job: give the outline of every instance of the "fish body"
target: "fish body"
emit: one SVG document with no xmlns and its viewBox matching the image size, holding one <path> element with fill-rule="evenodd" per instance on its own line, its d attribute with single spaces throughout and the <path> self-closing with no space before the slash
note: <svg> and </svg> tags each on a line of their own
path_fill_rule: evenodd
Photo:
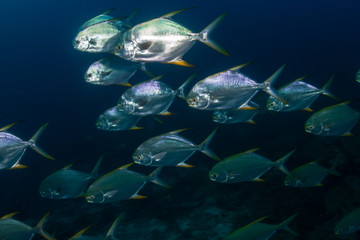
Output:
<svg viewBox="0 0 360 240">
<path fill-rule="evenodd" d="M 294 169 L 290 172 L 292 176 L 286 176 L 284 180 L 284 184 L 287 186 L 296 187 L 303 187 L 322 186 L 321 182 L 329 173 L 333 174 L 338 175 L 338 173 L 331 169 L 328 169 L 319 165 L 315 162 L 311 162 L 298 167 Z"/>
<path fill-rule="evenodd" d="M 253 118 L 259 111 L 259 109 L 255 109 L 251 110 L 218 110 L 213 112 L 212 119 L 214 122 L 222 124 L 227 124 L 246 123 L 254 123 Z"/>
<path fill-rule="evenodd" d="M 349 234 L 353 233 L 360 230 L 360 208 L 357 208 L 343 217 L 336 225 L 334 230 L 336 234 L 340 235 Z"/>
<path fill-rule="evenodd" d="M 288 170 L 284 166 L 285 161 L 290 157 L 293 151 L 281 158 L 276 161 L 272 161 L 258 154 L 254 153 L 257 149 L 252 149 L 243 153 L 237 154 L 226 158 L 218 163 L 210 170 L 209 175 L 210 179 L 213 181 L 225 183 L 246 182 L 249 181 L 261 181 L 260 177 L 273 167 L 277 168 L 284 172 L 284 173 L 289 174 Z"/>
<path fill-rule="evenodd" d="M 258 83 L 238 71 L 240 69 L 248 64 L 243 64 L 222 72 L 210 76 L 196 83 L 189 92 L 186 99 L 190 107 L 202 110 L 227 110 L 238 109 L 245 105 L 260 89 L 272 95 L 277 97 L 278 99 L 282 99 L 272 87 L 272 84 L 276 79 L 282 70 L 284 66 L 274 73 L 272 76 L 262 83 Z"/>
<path fill-rule="evenodd" d="M 107 109 L 107 110 L 99 116 L 96 122 L 96 127 L 101 130 L 110 131 L 118 131 L 132 129 L 137 129 L 136 125 L 141 118 L 141 116 L 132 115 L 128 114 L 123 111 L 119 110 L 117 106 Z"/>
<path fill-rule="evenodd" d="M 305 131 L 309 133 L 321 136 L 340 136 L 350 134 L 350 131 L 360 119 L 360 112 L 357 111 L 348 106 L 349 101 L 342 103 L 338 104 L 324 108 L 312 114 L 308 119 L 305 124 Z"/>
<path fill-rule="evenodd" d="M 138 24 L 133 27 L 124 33 L 118 45 L 114 49 L 114 54 L 127 60 L 141 62 L 154 62 L 171 63 L 183 65 L 187 65 L 181 58 L 194 44 L 197 40 L 201 41 L 226 54 L 226 52 L 208 40 L 208 34 L 223 18 L 225 14 L 216 19 L 216 20 L 200 33 L 193 33 L 188 29 L 170 19 L 170 17 L 184 10 L 182 10 L 170 13 L 158 18 Z"/>
<path fill-rule="evenodd" d="M 132 157 L 135 163 L 143 165 L 152 166 L 175 166 L 184 167 L 189 166 L 185 162 L 197 151 L 201 151 L 207 155 L 215 159 L 218 159 L 216 155 L 208 148 L 208 146 L 214 135 L 216 131 L 213 131 L 208 138 L 203 141 L 203 143 L 196 145 L 187 139 L 177 134 L 183 130 L 178 130 L 170 132 L 151 138 L 143 143 L 137 148 Z"/>
<path fill-rule="evenodd" d="M 97 85 L 114 85 L 112 84 L 128 85 L 129 80 L 136 72 L 136 71 L 142 67 L 142 65 L 137 63 L 125 61 L 115 56 L 109 56 L 93 63 L 88 69 L 84 76 L 86 82 Z"/>
</svg>

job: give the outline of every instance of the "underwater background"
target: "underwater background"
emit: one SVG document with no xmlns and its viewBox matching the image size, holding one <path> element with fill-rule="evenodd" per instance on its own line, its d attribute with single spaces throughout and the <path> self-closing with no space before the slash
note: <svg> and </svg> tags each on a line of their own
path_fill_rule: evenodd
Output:
<svg viewBox="0 0 360 240">
<path fill-rule="evenodd" d="M 192 68 L 156 63 L 147 64 L 147 69 L 156 75 L 171 73 L 162 80 L 177 89 L 194 71 L 198 75 L 192 84 L 210 75 L 243 63 L 257 61 L 240 71 L 259 82 L 263 81 L 282 65 L 287 64 L 275 86 L 279 87 L 297 78 L 307 75 L 307 82 L 321 88 L 332 74 L 336 73 L 331 89 L 332 93 L 343 100 L 355 100 L 350 106 L 360 111 L 359 97 L 360 83 L 355 81 L 355 75 L 360 67 L 360 1 L 268 1 L 264 0 L 238 1 L 103 1 L 2 1 L 0 5 L 1 33 L 1 115 L 0 124 L 4 125 L 21 120 L 25 121 L 13 127 L 10 132 L 25 140 L 29 139 L 43 123 L 50 122 L 38 144 L 54 157 L 55 161 L 48 160 L 31 150 L 26 152 L 21 162 L 30 168 L 13 170 L 1 170 L 0 175 L 0 215 L 20 211 L 15 218 L 34 226 L 46 212 L 51 212 L 45 229 L 59 239 L 67 239 L 86 226 L 95 224 L 85 235 L 104 235 L 116 217 L 123 215 L 116 232 L 119 239 L 222 239 L 229 233 L 263 216 L 269 216 L 266 222 L 276 224 L 296 213 L 301 213 L 290 223 L 290 227 L 301 236 L 294 236 L 285 231 L 279 231 L 270 239 L 338 239 L 333 230 L 337 222 L 347 213 L 360 206 L 360 128 L 359 123 L 350 131 L 356 136 L 346 137 L 324 137 L 307 134 L 304 130 L 304 123 L 311 113 L 303 111 L 284 113 L 263 113 L 254 118 L 256 125 L 246 124 L 219 125 L 211 121 L 211 112 L 189 108 L 185 101 L 176 98 L 169 111 L 177 114 L 158 117 L 162 124 L 150 117 L 143 118 L 137 125 L 145 128 L 141 130 L 109 132 L 96 129 L 95 121 L 102 112 L 115 105 L 126 86 L 97 86 L 86 83 L 83 76 L 89 65 L 107 55 L 81 52 L 72 48 L 72 41 L 81 25 L 89 19 L 111 8 L 115 8 L 111 16 L 127 16 L 137 8 L 141 9 L 132 21 L 136 24 L 187 7 L 197 7 L 174 16 L 173 20 L 195 32 L 200 31 L 223 12 L 228 12 L 222 23 L 214 30 L 213 39 L 231 53 L 229 58 L 198 42 L 182 58 L 197 67 Z M 63 200 L 42 199 L 38 191 L 39 185 L 46 176 L 71 163 L 74 169 L 90 172 L 100 155 L 104 155 L 100 175 L 131 162 L 133 153 L 140 144 L 151 137 L 176 129 L 192 128 L 180 134 L 197 143 L 202 142 L 217 127 L 219 127 L 210 147 L 221 159 L 259 146 L 259 154 L 275 160 L 296 148 L 296 153 L 285 163 L 290 170 L 302 164 L 320 159 L 323 166 L 329 167 L 336 165 L 341 176 L 329 175 L 323 182 L 325 186 L 306 188 L 290 188 L 283 185 L 284 174 L 277 170 L 271 170 L 264 176 L 265 182 L 223 184 L 210 181 L 208 172 L 216 162 L 198 151 L 187 163 L 197 166 L 193 168 L 165 167 L 159 176 L 173 187 L 168 190 L 148 182 L 140 194 L 150 197 L 142 200 L 127 200 L 112 204 L 89 204 L 83 198 Z M 316 110 L 339 102 L 321 95 L 311 107 Z M 142 72 L 137 72 L 131 82 L 138 83 L 150 78 Z M 135 165 L 131 169 L 148 175 L 154 168 Z M 343 239 L 360 239 L 359 233 L 343 236 Z M 261 101 L 268 97 L 261 93 L 255 97 Z"/>
</svg>

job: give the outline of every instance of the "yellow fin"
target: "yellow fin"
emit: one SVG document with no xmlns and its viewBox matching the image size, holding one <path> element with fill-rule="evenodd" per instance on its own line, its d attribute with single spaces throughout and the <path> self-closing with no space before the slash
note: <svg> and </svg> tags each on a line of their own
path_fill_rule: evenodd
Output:
<svg viewBox="0 0 360 240">
<path fill-rule="evenodd" d="M 76 237 L 83 236 L 81 235 L 89 229 L 89 228 L 93 226 L 94 225 L 91 225 L 83 229 L 78 232 L 68 240 L 72 240 L 78 238 Z"/>
<path fill-rule="evenodd" d="M 123 166 L 122 166 L 119 168 L 117 169 L 126 169 L 135 163 L 130 163 L 128 164 L 127 164 Z"/>
<path fill-rule="evenodd" d="M 117 85 L 123 86 L 132 87 L 132 84 L 128 83 L 118 83 Z"/>
<path fill-rule="evenodd" d="M 179 10 L 171 12 L 161 16 L 160 18 L 168 18 L 168 19 L 177 14 L 182 12 L 186 10 L 193 9 L 196 7 L 189 7 L 191 8 L 186 8 Z"/>
<path fill-rule="evenodd" d="M 7 125 L 1 128 L 0 127 L 0 131 L 5 131 L 12 127 L 13 126 L 19 123 L 24 122 L 22 121 L 17 121 L 19 122 L 15 122 Z"/>
<path fill-rule="evenodd" d="M 28 166 L 19 164 L 17 164 L 15 165 L 8 170 L 15 169 L 21 169 L 28 168 Z"/>
<path fill-rule="evenodd" d="M 264 182 L 266 181 L 260 178 L 257 178 L 251 181 L 256 182 Z"/>
<path fill-rule="evenodd" d="M 136 126 L 129 129 L 130 130 L 137 130 L 144 129 L 144 127 L 138 127 Z"/>
<path fill-rule="evenodd" d="M 167 112 L 162 113 L 158 114 L 158 115 L 167 116 L 173 115 L 176 113 Z"/>
<path fill-rule="evenodd" d="M 184 163 L 180 163 L 177 165 L 175 166 L 177 167 L 192 168 L 196 166 Z"/>
<path fill-rule="evenodd" d="M 314 110 L 308 107 L 303 109 L 305 111 L 311 112 L 314 112 Z"/>
<path fill-rule="evenodd" d="M 255 110 L 259 109 L 259 108 L 248 106 L 244 106 L 242 107 L 241 107 L 237 109 L 234 110 Z"/>
<path fill-rule="evenodd" d="M 248 122 L 246 123 L 253 124 L 258 124 L 256 122 L 252 120 L 249 120 L 245 122 Z"/>
<path fill-rule="evenodd" d="M 185 61 L 181 59 L 179 60 L 177 60 L 169 62 L 164 62 L 167 64 L 172 64 L 182 66 L 189 67 L 193 67 L 197 66 L 195 65 L 190 64 Z"/>
<path fill-rule="evenodd" d="M 131 199 L 144 199 L 149 197 L 147 196 L 137 195 L 130 198 Z"/>
<path fill-rule="evenodd" d="M 15 215 L 19 213 L 20 212 L 14 212 L 9 214 L 8 214 L 1 217 L 0 219 L 6 219 L 11 218 Z"/>
<path fill-rule="evenodd" d="M 346 133 L 341 136 L 354 136 L 354 134 L 349 132 Z"/>
</svg>

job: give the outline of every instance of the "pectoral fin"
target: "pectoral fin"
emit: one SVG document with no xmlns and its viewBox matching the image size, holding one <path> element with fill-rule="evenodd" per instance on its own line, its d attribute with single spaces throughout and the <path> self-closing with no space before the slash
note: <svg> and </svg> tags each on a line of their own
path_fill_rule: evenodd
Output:
<svg viewBox="0 0 360 240">
<path fill-rule="evenodd" d="M 181 66 L 190 67 L 195 67 L 195 65 L 190 64 L 185 61 L 181 59 L 172 61 L 168 62 L 164 62 L 167 64 L 172 64 Z"/>
</svg>

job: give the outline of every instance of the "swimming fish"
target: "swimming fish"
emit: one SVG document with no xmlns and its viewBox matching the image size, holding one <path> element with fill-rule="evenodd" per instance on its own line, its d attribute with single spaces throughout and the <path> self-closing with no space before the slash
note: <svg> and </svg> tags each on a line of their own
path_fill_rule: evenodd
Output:
<svg viewBox="0 0 360 240">
<path fill-rule="evenodd" d="M 209 36 L 212 31 L 221 21 L 225 17 L 226 13 L 222 14 L 203 30 L 199 33 L 194 33 L 170 19 L 171 17 L 187 9 L 183 9 L 181 10 L 172 12 L 155 19 L 138 24 L 133 27 L 124 33 L 119 43 L 114 49 L 114 54 L 128 60 L 140 62 L 156 62 L 167 63 L 191 67 L 192 65 L 182 60 L 183 55 L 193 46 L 196 41 L 200 41 L 220 52 L 226 55 L 229 55 L 225 50 L 210 39 Z"/>
<path fill-rule="evenodd" d="M 170 86 L 158 80 L 163 76 L 159 76 L 152 79 L 138 84 L 126 90 L 121 96 L 118 102 L 118 108 L 128 114 L 142 116 L 157 114 L 164 115 L 170 115 L 168 109 L 176 96 L 184 99 L 184 89 L 188 83 L 192 80 L 193 77 L 188 78 L 177 90 L 173 90 Z"/>
<path fill-rule="evenodd" d="M 223 239 L 226 240 L 266 240 L 270 239 L 273 234 L 277 231 L 280 230 L 285 230 L 297 236 L 298 235 L 289 228 L 288 225 L 298 214 L 295 214 L 290 217 L 279 224 L 277 225 L 262 223 L 260 222 L 263 220 L 268 217 L 263 217 L 231 233 Z"/>
<path fill-rule="evenodd" d="M 340 235 L 353 233 L 360 230 L 360 208 L 357 208 L 346 215 L 337 223 L 334 230 L 336 234 Z"/>
<path fill-rule="evenodd" d="M 32 227 L 24 223 L 19 221 L 12 218 L 16 213 L 11 213 L 0 218 L 0 239 L 5 240 L 27 240 L 31 239 L 35 235 L 33 234 L 38 234 L 48 240 L 56 240 L 56 239 L 43 230 L 44 226 L 49 214 L 48 212 L 39 222 L 35 227 Z"/>
<path fill-rule="evenodd" d="M 98 177 L 98 170 L 103 157 L 100 157 L 91 173 L 87 174 L 76 170 L 71 169 L 72 164 L 61 169 L 53 173 L 45 178 L 41 183 L 39 189 L 40 194 L 43 198 L 58 199 L 64 199 L 75 198 L 80 196 L 85 193 L 89 185 L 92 181 Z"/>
<path fill-rule="evenodd" d="M 252 105 L 255 105 L 254 109 L 236 110 L 222 110 L 214 111 L 212 116 L 212 120 L 217 123 L 224 124 L 248 123 L 254 124 L 256 123 L 252 120 L 255 115 L 259 112 L 259 107 L 256 103 L 252 103 Z"/>
<path fill-rule="evenodd" d="M 23 155 L 28 147 L 32 148 L 34 150 L 45 157 L 49 159 L 54 160 L 54 158 L 41 149 L 37 144 L 37 141 L 49 123 L 46 123 L 40 127 L 40 128 L 33 136 L 29 141 L 24 141 L 19 138 L 18 137 L 6 132 L 0 132 L 0 169 L 10 169 L 23 168 L 27 167 L 19 163 Z"/>
<path fill-rule="evenodd" d="M 321 136 L 342 136 L 351 135 L 350 130 L 353 128 L 360 118 L 360 112 L 356 111 L 347 105 L 352 101 L 349 101 L 330 106 L 322 109 L 312 114 L 308 119 L 305 124 L 305 131 L 309 133 Z"/>
<path fill-rule="evenodd" d="M 202 110 L 226 110 L 239 109 L 245 104 L 260 90 L 264 91 L 282 101 L 286 102 L 278 94 L 272 86 L 274 82 L 282 71 L 285 65 L 279 68 L 275 73 L 262 83 L 258 83 L 239 72 L 240 69 L 249 64 L 247 63 L 232 68 L 228 70 L 214 74 L 196 83 L 189 92 L 186 99 L 188 104 L 190 107 Z"/>
<path fill-rule="evenodd" d="M 208 146 L 216 133 L 216 128 L 200 145 L 196 145 L 187 139 L 177 134 L 187 129 L 181 129 L 179 130 L 173 131 L 148 139 L 137 148 L 132 157 L 135 163 L 148 166 L 168 166 L 189 167 L 193 166 L 185 163 L 196 151 L 200 151 L 213 159 L 218 160 L 219 158 L 212 151 Z"/>
<path fill-rule="evenodd" d="M 248 181 L 263 181 L 260 177 L 272 168 L 274 167 L 277 168 L 286 174 L 291 175 L 284 165 L 287 159 L 292 155 L 295 150 L 290 152 L 276 161 L 272 161 L 258 154 L 254 153 L 257 149 L 252 149 L 243 153 L 237 154 L 226 158 L 218 163 L 210 170 L 209 174 L 210 180 L 223 183 L 247 182 Z"/>
<path fill-rule="evenodd" d="M 116 231 L 116 229 L 120 220 L 120 216 L 115 219 L 115 220 L 108 231 L 105 236 L 83 236 L 84 232 L 86 232 L 91 226 L 85 228 L 80 231 L 70 238 L 69 240 L 120 240 L 114 236 L 114 234 Z"/>
<path fill-rule="evenodd" d="M 111 9 L 91 19 L 86 22 L 80 27 L 79 31 L 73 41 L 73 47 L 79 51 L 96 53 L 103 52 L 112 52 L 113 49 L 123 33 L 129 28 L 128 21 L 120 21 L 120 19 L 124 19 L 126 17 L 114 18 L 106 14 L 110 12 L 114 9 Z"/>
<path fill-rule="evenodd" d="M 330 93 L 329 88 L 334 78 L 333 74 L 326 84 L 320 89 L 317 88 L 305 82 L 300 81 L 305 78 L 300 78 L 296 80 L 291 83 L 286 85 L 279 89 L 278 88 L 278 93 L 282 98 L 286 100 L 287 104 L 285 104 L 272 96 L 269 96 L 268 100 L 266 105 L 268 110 L 280 112 L 286 112 L 290 111 L 303 110 L 312 111 L 310 107 L 313 102 L 318 98 L 320 94 L 323 94 L 331 97 L 336 98 Z"/>
<path fill-rule="evenodd" d="M 132 115 L 128 114 L 121 110 L 119 110 L 117 106 L 116 106 L 106 110 L 106 111 L 99 116 L 96 122 L 96 127 L 101 130 L 112 131 L 129 130 L 142 129 L 141 127 L 137 127 L 136 125 L 141 118 L 141 116 Z"/>
<path fill-rule="evenodd" d="M 130 86 L 132 85 L 128 82 L 131 77 L 136 73 L 139 68 L 152 77 L 152 74 L 147 72 L 145 68 L 145 64 L 141 64 L 133 62 L 125 61 L 118 57 L 114 56 L 108 56 L 104 58 L 91 64 L 84 76 L 86 82 L 97 85 L 111 85 L 115 84 L 120 85 Z"/>
<path fill-rule="evenodd" d="M 85 197 L 88 203 L 107 203 L 116 202 L 121 200 L 132 199 L 140 199 L 145 197 L 138 194 L 138 193 L 146 183 L 146 182 L 150 181 L 164 187 L 170 187 L 157 177 L 162 167 L 157 168 L 157 169 L 147 176 L 141 174 L 133 171 L 126 169 L 134 163 L 130 163 L 115 170 L 103 176 L 90 185 L 86 193 Z"/>
<path fill-rule="evenodd" d="M 291 176 L 286 176 L 284 180 L 284 184 L 287 186 L 296 187 L 303 187 L 322 186 L 322 185 L 321 181 L 329 174 L 331 174 L 339 176 L 340 174 L 333 168 L 328 169 L 317 164 L 317 160 L 303 165 L 296 168 L 291 171 L 290 170 Z"/>
</svg>

